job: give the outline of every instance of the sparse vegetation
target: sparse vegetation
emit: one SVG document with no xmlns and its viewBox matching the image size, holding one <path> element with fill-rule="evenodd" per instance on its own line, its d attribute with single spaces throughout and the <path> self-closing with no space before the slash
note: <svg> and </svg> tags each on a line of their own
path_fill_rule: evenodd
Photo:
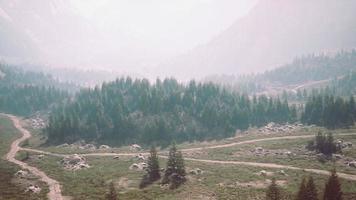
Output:
<svg viewBox="0 0 356 200">
<path fill-rule="evenodd" d="M 118 200 L 117 195 L 117 193 L 113 182 L 111 181 L 109 185 L 109 190 L 106 196 L 106 199 L 109 200 Z"/>
</svg>

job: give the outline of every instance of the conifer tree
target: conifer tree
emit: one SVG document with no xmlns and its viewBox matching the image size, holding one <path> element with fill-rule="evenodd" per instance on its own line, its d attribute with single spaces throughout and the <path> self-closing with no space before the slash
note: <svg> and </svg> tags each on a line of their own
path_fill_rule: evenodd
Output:
<svg viewBox="0 0 356 200">
<path fill-rule="evenodd" d="M 143 188 L 152 183 L 155 181 L 159 180 L 161 178 L 159 164 L 156 148 L 153 146 L 152 145 L 150 152 L 150 156 L 148 159 L 148 161 L 147 174 L 144 175 L 139 186 L 141 188 Z"/>
<path fill-rule="evenodd" d="M 306 180 L 304 176 L 300 185 L 299 190 L 297 194 L 296 200 L 305 200 L 306 198 Z"/>
<path fill-rule="evenodd" d="M 170 183 L 171 185 L 169 186 L 173 189 L 176 188 L 186 180 L 185 177 L 186 174 L 184 165 L 184 161 L 181 152 L 177 151 L 177 149 L 175 144 L 174 142 L 169 152 L 169 155 L 167 165 L 164 176 L 162 182 L 164 184 Z"/>
<path fill-rule="evenodd" d="M 148 167 L 147 171 L 148 171 L 150 181 L 154 182 L 155 181 L 160 179 L 161 178 L 160 171 L 159 162 L 156 149 L 154 146 L 152 146 L 150 152 L 150 157 L 148 159 Z"/>
<path fill-rule="evenodd" d="M 275 177 L 274 179 L 273 177 L 271 185 L 268 188 L 266 194 L 266 200 L 281 200 L 282 198 L 280 190 L 276 183 Z"/>
<path fill-rule="evenodd" d="M 167 164 L 167 165 L 164 176 L 162 182 L 164 184 L 169 183 L 169 178 L 175 171 L 177 164 L 176 156 L 177 150 L 176 145 L 177 144 L 173 143 L 171 149 L 170 147 L 169 154 Z"/>
<path fill-rule="evenodd" d="M 306 183 L 305 200 L 318 200 L 318 194 L 317 189 L 314 182 L 313 178 L 310 175 L 308 182 Z"/>
<path fill-rule="evenodd" d="M 343 200 L 342 195 L 341 185 L 335 169 L 334 168 L 331 172 L 331 176 L 329 177 L 328 181 L 325 186 L 323 198 L 323 200 Z"/>
<path fill-rule="evenodd" d="M 117 193 L 113 182 L 110 182 L 109 188 L 109 192 L 107 193 L 106 198 L 108 200 L 115 200 L 119 199 L 117 197 Z"/>
</svg>

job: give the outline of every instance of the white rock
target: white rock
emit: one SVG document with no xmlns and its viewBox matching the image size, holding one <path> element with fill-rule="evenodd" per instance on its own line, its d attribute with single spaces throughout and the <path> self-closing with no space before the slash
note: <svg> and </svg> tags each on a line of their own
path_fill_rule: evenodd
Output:
<svg viewBox="0 0 356 200">
<path fill-rule="evenodd" d="M 31 185 L 26 189 L 26 193 L 27 192 L 39 193 L 41 190 L 42 189 L 38 186 L 36 185 Z"/>
<path fill-rule="evenodd" d="M 99 149 L 110 149 L 110 146 L 106 145 L 100 145 Z"/>
</svg>

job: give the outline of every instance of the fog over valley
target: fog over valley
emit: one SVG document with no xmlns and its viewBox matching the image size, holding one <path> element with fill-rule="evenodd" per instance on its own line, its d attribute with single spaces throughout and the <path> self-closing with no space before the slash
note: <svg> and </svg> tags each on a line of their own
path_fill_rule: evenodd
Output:
<svg viewBox="0 0 356 200">
<path fill-rule="evenodd" d="M 0 200 L 183 200 L 356 200 L 356 0 L 0 0 Z"/>
</svg>

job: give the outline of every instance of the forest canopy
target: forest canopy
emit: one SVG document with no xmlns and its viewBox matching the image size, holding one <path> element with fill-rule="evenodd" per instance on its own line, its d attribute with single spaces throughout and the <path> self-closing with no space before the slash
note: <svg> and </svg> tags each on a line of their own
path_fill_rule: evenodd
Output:
<svg viewBox="0 0 356 200">
<path fill-rule="evenodd" d="M 288 105 L 286 100 L 268 98 L 264 96 L 250 98 L 246 95 L 235 93 L 211 83 L 197 83 L 193 81 L 186 85 L 178 83 L 175 79 L 156 80 L 154 84 L 145 79 L 132 80 L 130 77 L 118 79 L 110 83 L 105 83 L 100 87 L 83 90 L 77 94 L 74 100 L 63 104 L 53 111 L 46 130 L 50 141 L 54 143 L 73 142 L 79 139 L 84 139 L 88 141 L 97 141 L 114 145 L 122 145 L 132 143 L 167 145 L 174 141 L 178 142 L 232 137 L 237 129 L 244 130 L 251 126 L 261 126 L 272 121 L 279 123 L 292 122 L 296 121 L 296 108 Z"/>
</svg>

